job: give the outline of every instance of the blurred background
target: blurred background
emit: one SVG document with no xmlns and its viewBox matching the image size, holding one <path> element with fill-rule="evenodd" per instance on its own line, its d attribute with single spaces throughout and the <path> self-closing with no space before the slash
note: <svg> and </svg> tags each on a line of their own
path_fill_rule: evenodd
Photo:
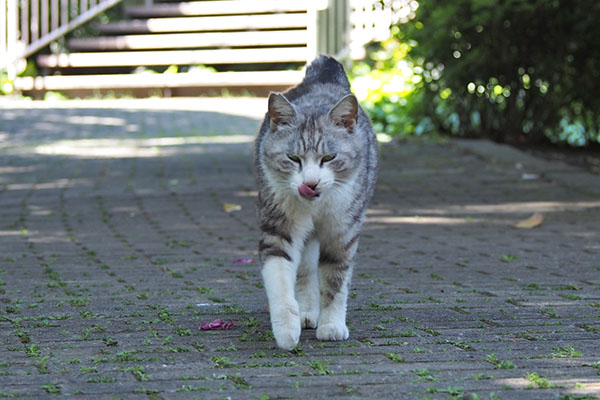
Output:
<svg viewBox="0 0 600 400">
<path fill-rule="evenodd" d="M 183 2 L 163 0 L 0 0 L 0 96 L 12 99 L 24 97 L 38 99 L 255 95 L 262 96 L 273 90 L 282 90 L 301 81 L 305 64 L 321 53 L 335 56 L 346 65 L 356 95 L 370 114 L 377 132 L 400 137 L 449 135 L 469 138 L 482 137 L 515 145 L 557 145 L 597 152 L 600 140 L 600 23 L 600 3 L 596 0 L 327 0 L 296 1 L 284 0 L 216 0 Z"/>
</svg>

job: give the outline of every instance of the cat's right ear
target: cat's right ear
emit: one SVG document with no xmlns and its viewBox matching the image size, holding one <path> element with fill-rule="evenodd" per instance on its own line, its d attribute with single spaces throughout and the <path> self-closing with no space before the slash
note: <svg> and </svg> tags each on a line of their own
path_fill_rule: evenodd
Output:
<svg viewBox="0 0 600 400">
<path fill-rule="evenodd" d="M 290 123 L 296 115 L 295 111 L 292 105 L 285 97 L 285 96 L 279 93 L 275 93 L 271 92 L 269 96 L 268 101 L 268 111 L 271 123 L 272 128 L 277 125 Z"/>
</svg>

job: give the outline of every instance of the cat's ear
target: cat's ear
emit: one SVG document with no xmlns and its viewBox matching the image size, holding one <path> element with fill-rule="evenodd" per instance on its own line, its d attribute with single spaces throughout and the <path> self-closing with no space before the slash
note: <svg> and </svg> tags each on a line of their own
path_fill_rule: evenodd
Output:
<svg viewBox="0 0 600 400">
<path fill-rule="evenodd" d="M 292 105 L 285 97 L 285 96 L 279 93 L 275 93 L 271 92 L 269 96 L 268 101 L 268 111 L 271 123 L 271 125 L 287 124 L 292 121 L 296 114 L 294 109 Z"/>
<path fill-rule="evenodd" d="M 331 119 L 338 125 L 346 128 L 349 132 L 353 132 L 356 123 L 358 110 L 358 103 L 356 98 L 353 94 L 349 94 L 342 98 L 331 110 L 329 114 Z"/>
</svg>

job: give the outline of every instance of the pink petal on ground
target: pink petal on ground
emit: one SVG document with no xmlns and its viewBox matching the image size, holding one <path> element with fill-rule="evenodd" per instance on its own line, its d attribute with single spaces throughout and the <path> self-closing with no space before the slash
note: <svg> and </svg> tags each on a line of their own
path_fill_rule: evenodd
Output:
<svg viewBox="0 0 600 400">
<path fill-rule="evenodd" d="M 207 330 L 225 330 L 229 329 L 234 326 L 234 324 L 232 320 L 225 322 L 220 319 L 218 319 L 214 321 L 209 323 L 205 322 L 202 322 L 201 325 L 200 330 L 204 331 Z"/>
<path fill-rule="evenodd" d="M 252 263 L 256 263 L 256 260 L 254 259 L 238 258 L 233 260 L 233 263 L 240 263 L 245 264 Z"/>
</svg>

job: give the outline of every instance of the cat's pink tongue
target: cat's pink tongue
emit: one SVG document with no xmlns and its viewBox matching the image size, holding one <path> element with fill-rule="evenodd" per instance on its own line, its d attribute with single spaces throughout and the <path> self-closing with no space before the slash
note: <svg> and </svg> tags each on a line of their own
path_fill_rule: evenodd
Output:
<svg viewBox="0 0 600 400">
<path fill-rule="evenodd" d="M 310 188 L 310 187 L 303 183 L 298 188 L 300 195 L 307 198 L 311 198 L 319 194 L 318 193 L 318 192 Z"/>
</svg>

